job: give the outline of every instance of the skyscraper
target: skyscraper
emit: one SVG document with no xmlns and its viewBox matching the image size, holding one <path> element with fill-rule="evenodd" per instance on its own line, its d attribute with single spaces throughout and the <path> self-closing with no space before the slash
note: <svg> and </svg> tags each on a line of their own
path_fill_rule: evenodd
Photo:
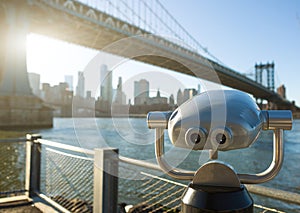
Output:
<svg viewBox="0 0 300 213">
<path fill-rule="evenodd" d="M 134 81 L 134 99 L 135 105 L 140 105 L 146 103 L 148 98 L 149 98 L 149 82 L 147 80 L 143 79 L 142 79 L 138 81 Z"/>
<path fill-rule="evenodd" d="M 68 85 L 68 89 L 67 87 L 68 91 L 73 91 L 73 76 L 71 75 L 65 75 L 64 77 L 65 79 L 65 81 Z"/>
<path fill-rule="evenodd" d="M 85 93 L 85 80 L 84 73 L 79 71 L 78 74 L 78 81 L 76 89 L 76 95 L 80 97 L 84 97 Z"/>
<path fill-rule="evenodd" d="M 180 88 L 177 93 L 177 104 L 178 106 L 182 104 L 184 102 L 183 99 L 183 94 Z"/>
<path fill-rule="evenodd" d="M 114 101 L 116 101 L 114 102 L 118 104 L 125 105 L 126 103 L 126 96 L 124 92 L 122 90 L 122 77 L 119 77 L 118 82 L 116 93 L 116 96 Z"/>
<path fill-rule="evenodd" d="M 113 91 L 112 88 L 112 71 L 109 71 L 107 67 L 107 65 L 103 64 L 100 69 L 100 95 L 102 99 L 102 100 L 107 101 L 110 105 L 112 102 Z"/>
</svg>

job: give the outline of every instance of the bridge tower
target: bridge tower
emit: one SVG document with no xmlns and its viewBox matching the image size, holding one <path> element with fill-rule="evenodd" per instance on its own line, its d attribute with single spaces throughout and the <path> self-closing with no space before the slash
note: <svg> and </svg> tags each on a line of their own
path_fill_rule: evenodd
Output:
<svg viewBox="0 0 300 213">
<path fill-rule="evenodd" d="M 14 128 L 19 127 L 24 128 L 52 126 L 52 110 L 44 106 L 42 100 L 33 95 L 29 82 L 28 77 L 26 59 L 26 38 L 30 24 L 26 20 L 26 5 L 24 6 L 22 1 L 11 0 L 11 1 L 0 2 L 0 128 Z"/>
<path fill-rule="evenodd" d="M 266 85 L 269 90 L 274 91 L 275 87 L 274 74 L 274 68 L 275 66 L 273 62 L 271 63 L 261 64 L 255 64 L 255 78 L 256 82 L 257 82 L 263 85 L 264 84 L 264 80 L 265 74 L 266 73 L 267 80 Z"/>
<path fill-rule="evenodd" d="M 274 92 L 275 88 L 274 74 L 274 70 L 275 66 L 273 62 L 272 63 L 268 63 L 264 64 L 260 63 L 261 64 L 255 64 L 255 81 L 260 84 L 265 86 L 270 90 Z M 268 106 L 264 106 L 261 99 L 259 104 L 258 99 L 257 102 L 261 109 L 277 109 L 277 107 L 274 103 L 270 102 L 268 102 Z"/>
</svg>

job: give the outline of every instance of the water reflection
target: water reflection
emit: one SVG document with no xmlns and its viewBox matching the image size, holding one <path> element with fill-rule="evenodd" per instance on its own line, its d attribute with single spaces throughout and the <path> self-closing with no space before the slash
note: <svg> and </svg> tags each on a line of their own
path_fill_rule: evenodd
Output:
<svg viewBox="0 0 300 213">
<path fill-rule="evenodd" d="M 0 197 L 5 197 L 6 195 L 2 193 L 4 192 L 17 191 L 25 189 L 25 142 L 15 142 L 11 143 L 5 142 L 1 142 L 0 149 L 0 193 L 1 191 Z"/>
</svg>

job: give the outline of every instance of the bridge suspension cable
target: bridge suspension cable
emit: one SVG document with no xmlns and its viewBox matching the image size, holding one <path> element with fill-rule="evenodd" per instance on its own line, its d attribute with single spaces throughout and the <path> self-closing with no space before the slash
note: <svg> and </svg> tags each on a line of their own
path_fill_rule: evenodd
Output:
<svg viewBox="0 0 300 213">
<path fill-rule="evenodd" d="M 120 19 L 132 25 L 134 25 L 150 33 L 160 36 L 164 37 L 166 39 L 176 43 L 181 46 L 195 52 L 201 53 L 205 55 L 209 58 L 219 63 L 225 65 L 205 47 L 201 44 L 192 36 L 188 32 L 172 15 L 164 6 L 159 0 L 138 0 L 140 1 L 132 0 L 77 0 L 83 3 L 103 12 Z"/>
</svg>

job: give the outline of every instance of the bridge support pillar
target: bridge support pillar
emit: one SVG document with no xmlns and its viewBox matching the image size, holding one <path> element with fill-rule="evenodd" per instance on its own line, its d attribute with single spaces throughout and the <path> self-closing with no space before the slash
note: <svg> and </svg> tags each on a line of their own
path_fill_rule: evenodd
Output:
<svg viewBox="0 0 300 213">
<path fill-rule="evenodd" d="M 28 79 L 26 59 L 26 38 L 28 31 L 28 23 L 26 20 L 26 10 L 22 9 L 19 4 L 22 4 L 23 2 L 13 0 L 5 3 L 0 3 L 0 129 L 9 128 L 24 127 L 28 128 L 35 127 L 41 127 L 52 126 L 52 110 L 44 106 L 42 100 L 33 95 Z"/>
<path fill-rule="evenodd" d="M 32 95 L 27 74 L 26 59 L 26 45 L 27 27 L 28 29 L 24 12 L 19 11 L 12 7 L 6 7 L 5 15 L 4 19 L 1 19 L 1 57 L 1 74 L 0 91 L 0 95 L 10 95 L 14 94 L 19 95 Z"/>
</svg>

